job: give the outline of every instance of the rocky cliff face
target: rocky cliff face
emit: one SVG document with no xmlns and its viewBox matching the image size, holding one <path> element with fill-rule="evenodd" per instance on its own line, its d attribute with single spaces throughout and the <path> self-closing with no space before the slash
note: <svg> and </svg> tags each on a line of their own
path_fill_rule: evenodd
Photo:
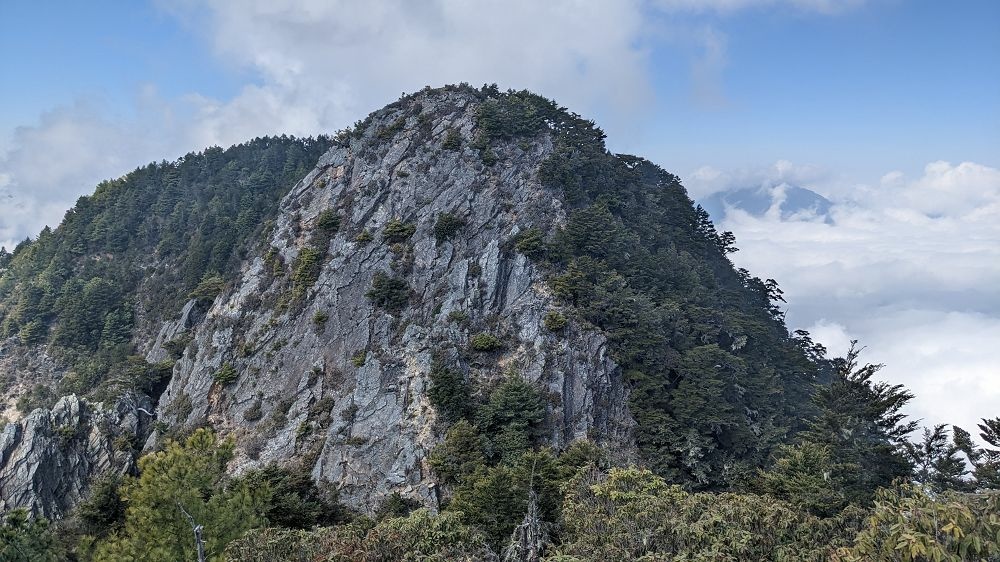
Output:
<svg viewBox="0 0 1000 562">
<path fill-rule="evenodd" d="M 139 441 L 147 434 L 151 416 L 149 399 L 126 395 L 112 407 L 105 408 L 71 395 L 60 399 L 51 410 L 37 409 L 17 422 L 8 424 L 0 434 L 0 511 L 18 507 L 27 508 L 34 514 L 52 518 L 61 517 L 83 497 L 93 476 L 99 474 L 123 474 L 134 468 L 135 449 Z"/>
<path fill-rule="evenodd" d="M 203 322 L 168 326 L 160 340 L 191 338 L 158 408 L 159 419 L 175 429 L 206 424 L 236 437 L 240 452 L 232 468 L 238 472 L 254 466 L 297 458 L 310 464 L 315 478 L 336 483 L 345 502 L 372 511 L 388 493 L 399 492 L 432 506 L 438 500 L 425 458 L 444 433 L 426 393 L 433 361 L 443 361 L 483 388 L 510 376 L 524 377 L 548 390 L 547 441 L 556 448 L 584 436 L 605 443 L 622 455 L 631 455 L 631 421 L 621 369 L 609 358 L 604 335 L 574 322 L 555 333 L 544 328 L 544 315 L 560 307 L 549 293 L 536 266 L 514 248 L 514 239 L 529 227 L 549 231 L 566 219 L 560 195 L 542 187 L 535 174 L 552 149 L 549 139 L 495 146 L 497 163 L 485 166 L 480 151 L 472 148 L 477 99 L 461 91 L 430 91 L 393 105 L 373 115 L 349 140 L 325 153 L 315 169 L 284 198 L 276 225 L 261 253 L 247 264 L 240 278 L 214 301 Z M 469 341 L 478 334 L 497 336 L 502 348 L 476 352 Z M 163 340 L 150 350 L 150 359 L 161 357 Z M 372 293 L 373 285 L 390 291 L 386 300 Z M 450 218 L 452 229 L 438 224 Z"/>
<path fill-rule="evenodd" d="M 485 150 L 477 144 L 477 112 L 484 97 L 462 87 L 423 91 L 380 110 L 339 141 L 285 197 L 273 226 L 238 275 L 213 300 L 191 301 L 153 337 L 136 336 L 136 347 L 151 364 L 179 357 L 153 417 L 154 400 L 131 392 L 109 408 L 72 396 L 8 424 L 0 437 L 0 508 L 23 506 L 48 517 L 60 517 L 83 496 L 95 474 L 130 471 L 143 441 L 147 452 L 165 439 L 204 424 L 236 439 L 238 453 L 230 468 L 235 474 L 270 463 L 305 463 L 317 480 L 335 483 L 345 504 L 370 512 L 395 491 L 434 508 L 441 499 L 426 459 L 446 430 L 428 396 L 431 369 L 440 364 L 459 372 L 481 393 L 512 376 L 532 382 L 547 395 L 545 442 L 558 449 L 581 437 L 599 441 L 624 460 L 636 455 L 623 371 L 610 357 L 607 340 L 599 330 L 559 314 L 565 325 L 546 328 L 545 316 L 562 308 L 543 280 L 543 273 L 516 242 L 527 233 L 541 238 L 566 222 L 565 199 L 538 181 L 538 169 L 554 150 L 551 136 L 495 142 Z M 59 369 L 15 368 L 31 384 L 42 370 L 57 379 Z"/>
</svg>

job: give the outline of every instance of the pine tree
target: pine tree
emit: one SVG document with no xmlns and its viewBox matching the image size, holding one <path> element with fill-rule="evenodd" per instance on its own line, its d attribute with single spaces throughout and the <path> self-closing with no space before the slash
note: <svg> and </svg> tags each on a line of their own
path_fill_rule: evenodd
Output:
<svg viewBox="0 0 1000 562">
<path fill-rule="evenodd" d="M 889 486 L 894 479 L 910 475 L 912 466 L 908 452 L 906 438 L 916 427 L 916 422 L 905 422 L 906 416 L 900 411 L 914 396 L 901 385 L 893 385 L 872 379 L 883 366 L 879 364 L 869 364 L 859 367 L 857 360 L 861 350 L 854 340 L 846 357 L 836 360 L 832 384 L 818 387 L 812 400 L 818 412 L 803 435 L 804 439 L 828 447 L 832 456 L 849 469 L 842 473 L 847 498 L 853 502 L 865 503 L 871 500 L 878 488 Z"/>
<path fill-rule="evenodd" d="M 930 428 L 924 428 L 923 439 L 912 447 L 912 455 L 916 468 L 914 475 L 916 481 L 938 492 L 946 490 L 963 490 L 969 488 L 969 483 L 962 477 L 968 473 L 965 462 L 958 454 L 960 450 L 956 444 L 948 440 L 946 425 L 940 424 Z"/>
<path fill-rule="evenodd" d="M 200 428 L 182 444 L 170 441 L 165 450 L 142 458 L 140 462 L 140 476 L 123 484 L 121 495 L 127 506 L 123 530 L 113 534 L 97 548 L 97 558 L 110 561 L 127 560 L 171 561 L 196 559 L 196 547 L 189 518 L 203 526 L 206 552 L 209 559 L 216 559 L 228 542 L 240 536 L 248 529 L 266 523 L 264 512 L 271 493 L 267 486 L 250 487 L 245 481 L 229 487 L 224 486 L 226 464 L 232 457 L 233 446 L 231 442 L 217 442 L 215 434 Z"/>
<path fill-rule="evenodd" d="M 980 431 L 980 437 L 992 447 L 977 447 L 968 432 L 957 426 L 953 426 L 955 446 L 967 456 L 972 467 L 973 487 L 980 489 L 1000 489 L 1000 417 L 991 419 L 982 419 L 982 423 L 978 424 Z"/>
</svg>

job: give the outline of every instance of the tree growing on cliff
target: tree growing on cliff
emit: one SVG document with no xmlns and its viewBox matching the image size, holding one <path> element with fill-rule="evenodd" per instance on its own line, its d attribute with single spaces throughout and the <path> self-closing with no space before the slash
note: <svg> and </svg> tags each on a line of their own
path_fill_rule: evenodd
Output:
<svg viewBox="0 0 1000 562">
<path fill-rule="evenodd" d="M 158 561 L 194 560 L 197 554 L 188 518 L 204 526 L 205 551 L 208 560 L 218 560 L 226 545 L 249 529 L 266 524 L 265 514 L 270 491 L 266 486 L 251 487 L 246 480 L 225 486 L 225 468 L 233 453 L 233 444 L 228 441 L 219 442 L 211 431 L 199 429 L 183 443 L 169 442 L 165 450 L 143 457 L 140 462 L 140 476 L 125 482 L 121 491 L 122 499 L 127 504 L 124 527 L 121 531 L 114 533 L 97 547 L 97 559 L 111 561 L 139 560 Z"/>
</svg>

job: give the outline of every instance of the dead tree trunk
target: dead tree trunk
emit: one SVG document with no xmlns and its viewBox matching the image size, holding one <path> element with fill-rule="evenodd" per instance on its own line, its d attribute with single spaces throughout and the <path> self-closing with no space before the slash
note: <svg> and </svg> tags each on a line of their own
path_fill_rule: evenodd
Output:
<svg viewBox="0 0 1000 562">
<path fill-rule="evenodd" d="M 529 500 L 528 509 L 521 523 L 515 529 L 512 535 L 510 543 L 503 553 L 503 562 L 537 562 L 541 560 L 542 551 L 547 539 L 543 523 L 539 513 L 537 493 L 532 489 L 529 493 Z"/>
<path fill-rule="evenodd" d="M 204 547 L 204 543 L 202 535 L 203 530 L 203 526 L 197 523 L 193 517 L 189 514 L 179 502 L 177 502 L 178 507 L 186 517 L 192 529 L 194 535 L 198 562 L 206 562 Z"/>
</svg>

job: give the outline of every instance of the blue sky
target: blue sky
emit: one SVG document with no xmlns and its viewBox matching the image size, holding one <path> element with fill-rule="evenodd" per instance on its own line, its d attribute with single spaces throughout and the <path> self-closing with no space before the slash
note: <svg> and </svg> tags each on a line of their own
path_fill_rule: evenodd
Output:
<svg viewBox="0 0 1000 562">
<path fill-rule="evenodd" d="M 1000 146 L 1000 2 L 893 2 L 872 4 L 830 17 L 784 11 L 750 10 L 710 21 L 727 36 L 726 62 L 718 71 L 716 85 L 724 102 L 705 109 L 692 99 L 686 68 L 698 54 L 665 48 L 654 56 L 659 107 L 656 122 L 658 131 L 678 130 L 683 139 L 653 131 L 644 136 L 669 161 L 675 153 L 682 167 L 715 160 L 743 166 L 780 158 L 822 164 L 856 174 L 881 170 L 889 160 L 897 167 L 917 168 L 934 159 L 971 160 L 997 165 Z M 692 21 L 696 27 L 704 18 Z"/>
<path fill-rule="evenodd" d="M 730 11 L 647 13 L 650 21 L 637 40 L 649 53 L 648 71 L 655 100 L 612 143 L 623 150 L 642 152 L 682 172 L 699 165 L 748 166 L 779 159 L 821 164 L 858 175 L 880 171 L 886 161 L 914 170 L 935 159 L 1000 164 L 1000 3 L 992 2 L 875 1 L 830 15 L 794 8 L 755 7 Z M 198 33 L 194 24 L 205 12 L 197 7 L 181 19 L 164 3 L 109 1 L 40 3 L 14 0 L 0 5 L 0 50 L 11 54 L 0 59 L 0 73 L 10 85 L 0 93 L 0 134 L 7 138 L 14 127 L 33 124 L 41 113 L 82 98 L 127 117 L 141 88 L 152 87 L 167 100 L 194 93 L 222 100 L 236 96 L 244 84 L 263 81 L 259 73 L 213 54 L 211 37 Z M 726 46 L 718 61 L 708 61 L 698 35 L 710 28 Z M 707 66 L 704 86 L 692 76 L 692 67 Z M 587 108 L 599 116 L 616 110 L 597 107 Z"/>
<path fill-rule="evenodd" d="M 424 0 L 193 0 L 50 2 L 2 0 L 0 7 L 0 246 L 8 246 L 58 221 L 78 196 L 91 192 L 97 182 L 155 160 L 169 159 L 215 144 L 225 146 L 267 133 L 311 134 L 335 132 L 410 90 L 462 81 L 532 89 L 594 119 L 607 131 L 610 148 L 646 157 L 680 176 L 694 197 L 740 188 L 758 188 L 775 210 L 758 216 L 733 208 L 716 222 L 737 234 L 736 264 L 779 281 L 786 293 L 791 328 L 806 328 L 838 354 L 856 337 L 869 345 L 868 360 L 886 362 L 885 377 L 911 386 L 918 396 L 911 413 L 930 422 L 959 422 L 968 427 L 979 417 L 1000 415 L 1000 359 L 991 353 L 1000 332 L 1000 2 L 903 0 Z M 806 187 L 832 199 L 832 218 L 779 212 L 787 185 Z"/>
</svg>

